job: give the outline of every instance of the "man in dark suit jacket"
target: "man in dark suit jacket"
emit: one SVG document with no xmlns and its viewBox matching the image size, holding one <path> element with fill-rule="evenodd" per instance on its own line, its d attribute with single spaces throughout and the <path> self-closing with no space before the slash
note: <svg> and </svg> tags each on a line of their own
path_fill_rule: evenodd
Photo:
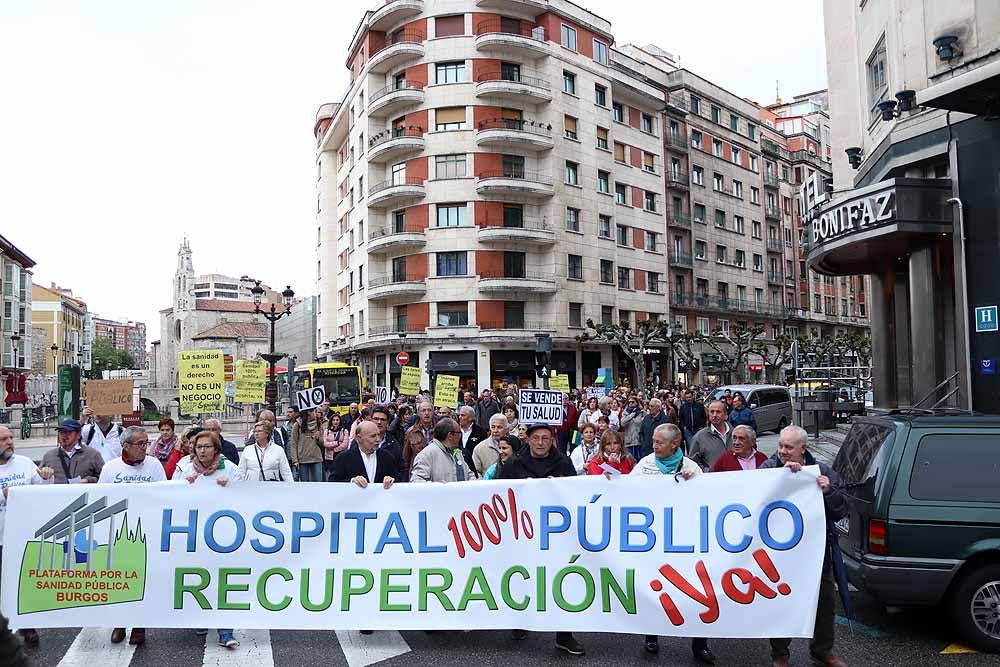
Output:
<svg viewBox="0 0 1000 667">
<path fill-rule="evenodd" d="M 681 404 L 679 416 L 686 446 L 685 451 L 689 451 L 691 441 L 695 433 L 704 428 L 707 422 L 707 415 L 704 407 L 701 402 L 694 400 L 693 392 L 686 390 L 683 395 L 683 403 Z"/>
<path fill-rule="evenodd" d="M 334 460 L 330 481 L 335 482 L 351 482 L 365 489 L 369 483 L 380 483 L 388 490 L 399 475 L 399 466 L 394 455 L 383 449 L 378 449 L 379 439 L 379 430 L 373 421 L 365 421 L 360 423 L 356 431 L 356 439 L 357 447 L 352 447 L 339 455 Z"/>
<path fill-rule="evenodd" d="M 462 453 L 468 465 L 468 470 L 475 470 L 473 458 L 473 451 L 478 444 L 489 437 L 489 433 L 476 422 L 476 416 L 474 407 L 463 405 L 458 408 L 457 413 L 459 426 L 462 431 Z"/>
</svg>

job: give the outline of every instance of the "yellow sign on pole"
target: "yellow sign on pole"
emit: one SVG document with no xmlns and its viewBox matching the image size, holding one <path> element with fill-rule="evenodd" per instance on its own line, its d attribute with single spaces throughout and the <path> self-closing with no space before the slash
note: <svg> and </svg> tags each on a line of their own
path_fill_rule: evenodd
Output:
<svg viewBox="0 0 1000 667">
<path fill-rule="evenodd" d="M 247 360 L 236 360 L 235 372 L 234 400 L 238 403 L 263 403 L 265 399 L 266 365 L 264 361 L 259 359 Z"/>
<path fill-rule="evenodd" d="M 222 350 L 189 350 L 178 352 L 178 381 L 180 405 L 180 412 L 185 415 L 224 412 L 226 401 L 224 379 L 224 355 Z"/>
<path fill-rule="evenodd" d="M 407 366 L 401 366 L 401 376 L 399 388 L 399 393 L 409 396 L 414 396 L 420 393 L 420 386 L 421 372 L 418 368 Z"/>
<path fill-rule="evenodd" d="M 456 376 L 446 375 L 438 375 L 436 382 L 434 404 L 437 407 L 442 407 L 455 408 L 458 403 L 458 395 L 460 378 Z"/>
<path fill-rule="evenodd" d="M 550 378 L 549 387 L 553 390 L 559 390 L 568 394 L 570 391 L 569 380 L 569 376 L 565 374 L 559 374 L 553 373 Z"/>
</svg>

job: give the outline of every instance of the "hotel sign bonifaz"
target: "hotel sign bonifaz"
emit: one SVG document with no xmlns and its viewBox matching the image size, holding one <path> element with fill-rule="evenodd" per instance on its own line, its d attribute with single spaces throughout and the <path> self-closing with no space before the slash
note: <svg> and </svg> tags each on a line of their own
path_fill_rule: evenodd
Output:
<svg viewBox="0 0 1000 667">
<path fill-rule="evenodd" d="M 825 210 L 811 221 L 811 236 L 810 245 L 814 247 L 834 238 L 851 234 L 892 221 L 896 216 L 896 203 L 895 188 L 891 185 L 887 189 L 864 196 Z"/>
</svg>

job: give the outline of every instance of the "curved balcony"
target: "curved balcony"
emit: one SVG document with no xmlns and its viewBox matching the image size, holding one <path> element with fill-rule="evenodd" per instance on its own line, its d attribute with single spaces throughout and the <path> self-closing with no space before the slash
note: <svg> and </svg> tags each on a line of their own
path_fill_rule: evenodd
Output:
<svg viewBox="0 0 1000 667">
<path fill-rule="evenodd" d="M 374 92 L 370 95 L 368 112 L 370 117 L 380 117 L 389 115 L 405 107 L 423 103 L 425 99 L 424 83 L 417 81 L 403 81 L 385 87 Z"/>
<path fill-rule="evenodd" d="M 476 78 L 475 93 L 476 97 L 487 97 L 523 103 L 526 96 L 529 102 L 535 103 L 543 101 L 551 101 L 552 97 L 551 86 L 547 80 L 539 77 L 496 71 L 479 73 Z"/>
<path fill-rule="evenodd" d="M 421 296 L 426 293 L 426 279 L 408 280 L 398 279 L 390 274 L 389 276 L 369 277 L 367 298 L 371 300 L 398 297 L 406 297 Z"/>
<path fill-rule="evenodd" d="M 385 207 L 394 206 L 406 200 L 423 198 L 426 194 L 424 179 L 414 177 L 391 180 L 372 185 L 369 189 L 369 196 L 368 207 Z"/>
<path fill-rule="evenodd" d="M 479 288 L 481 292 L 500 293 L 520 292 L 525 293 L 548 294 L 557 292 L 557 283 L 554 273 L 522 272 L 517 275 L 505 275 L 502 270 L 498 272 L 481 272 L 479 279 Z"/>
<path fill-rule="evenodd" d="M 402 32 L 387 38 L 386 44 L 379 50 L 370 55 L 368 63 L 369 71 L 373 73 L 383 73 L 396 68 L 409 61 L 422 58 L 425 52 L 423 41 L 425 37 L 424 33 L 415 29 L 406 29 Z"/>
<path fill-rule="evenodd" d="M 420 151 L 425 148 L 424 130 L 420 127 L 404 127 L 386 131 L 370 138 L 368 152 L 368 161 L 374 163 L 379 163 L 394 160 L 408 153 Z"/>
<path fill-rule="evenodd" d="M 479 241 L 483 243 L 499 242 L 504 243 L 515 242 L 520 244 L 535 245 L 550 245 L 556 242 L 555 231 L 549 227 L 546 221 L 533 218 L 523 218 L 515 224 L 510 221 L 506 221 L 500 216 L 487 218 L 479 223 Z"/>
<path fill-rule="evenodd" d="M 375 229 L 370 232 L 367 250 L 369 254 L 378 255 L 401 250 L 412 250 L 422 248 L 426 243 L 425 229 L 412 225 L 397 225 L 392 223 L 384 227 Z"/>
<path fill-rule="evenodd" d="M 369 21 L 369 29 L 379 31 L 385 31 L 401 21 L 419 14 L 423 11 L 423 0 L 385 0 L 383 6 L 372 12 Z"/>
<path fill-rule="evenodd" d="M 524 120 L 500 118 L 478 121 L 476 128 L 476 146 L 488 146 L 539 151 L 553 148 L 554 144 L 551 132 L 551 124 L 543 124 L 539 122 Z"/>
<path fill-rule="evenodd" d="M 513 195 L 541 199 L 553 196 L 554 192 L 553 180 L 549 176 L 539 173 L 516 170 L 497 170 L 478 173 L 476 186 L 477 194 L 484 196 L 497 195 Z"/>
<path fill-rule="evenodd" d="M 475 46 L 477 50 L 487 52 L 497 51 L 527 57 L 537 57 L 548 52 L 548 45 L 545 28 L 526 21 L 519 21 L 515 19 L 506 19 L 494 18 L 482 21 L 476 25 L 474 31 L 476 35 Z"/>
<path fill-rule="evenodd" d="M 555 331 L 556 327 L 554 321 L 532 321 L 528 320 L 512 321 L 508 320 L 506 321 L 489 321 L 479 322 L 478 325 L 482 333 L 492 333 L 501 331 L 506 335 L 525 335 L 533 338 L 536 332 Z"/>
<path fill-rule="evenodd" d="M 547 9 L 547 0 L 476 0 L 475 4 L 478 7 L 490 8 L 509 12 L 539 10 Z"/>
</svg>

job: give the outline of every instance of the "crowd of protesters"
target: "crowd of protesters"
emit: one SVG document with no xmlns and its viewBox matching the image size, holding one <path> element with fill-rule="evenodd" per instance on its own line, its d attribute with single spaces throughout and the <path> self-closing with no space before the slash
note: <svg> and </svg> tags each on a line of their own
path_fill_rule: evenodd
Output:
<svg viewBox="0 0 1000 667">
<path fill-rule="evenodd" d="M 13 435 L 0 425 L 0 480 L 12 465 L 30 471 L 16 483 L 152 482 L 171 479 L 188 483 L 225 486 L 246 481 L 351 483 L 363 488 L 375 483 L 389 489 L 394 484 L 603 475 L 610 479 L 625 475 L 660 475 L 687 480 L 700 474 L 785 467 L 795 472 L 815 462 L 806 448 L 807 436 L 802 428 L 792 425 L 781 431 L 778 451 L 770 458 L 756 449 L 756 425 L 752 411 L 738 392 L 705 403 L 708 388 L 668 386 L 649 396 L 629 389 L 573 390 L 564 395 L 564 421 L 558 426 L 520 422 L 517 387 L 505 385 L 478 393 L 464 392 L 453 406 L 435 406 L 429 391 L 414 397 L 400 396 L 386 405 L 353 404 L 341 415 L 327 403 L 309 411 L 288 408 L 283 425 L 269 409 L 259 412 L 241 450 L 221 436 L 221 424 L 213 418 L 180 433 L 171 419 L 158 423 L 159 434 L 152 442 L 140 426 L 116 430 L 102 417 L 89 428 L 100 433 L 96 447 L 82 442 L 82 423 L 69 419 L 58 424 L 58 446 L 45 454 L 41 467 L 13 453 Z M 813 662 L 834 667 L 845 663 L 832 655 L 835 601 L 829 544 L 824 562 L 814 636 L 809 646 Z M 846 511 L 841 479 L 822 463 L 818 483 L 823 491 L 828 523 L 841 519 Z M 789 639 L 771 639 L 772 662 L 777 667 L 789 665 Z M 556 647 L 568 653 L 581 656 L 586 650 L 570 632 L 557 632 Z M 692 639 L 693 658 L 707 665 L 717 661 L 706 638 Z M 219 644 L 231 649 L 238 645 L 231 629 L 218 629 Z M 646 636 L 643 648 L 652 655 L 659 651 L 658 637 Z M 144 628 L 133 628 L 128 641 L 137 645 L 145 642 Z M 21 630 L 26 645 L 38 646 L 37 631 Z M 126 628 L 114 628 L 111 642 L 124 642 Z M 513 639 L 523 639 L 527 632 L 514 629 Z M 6 486 L 0 511 L 5 508 Z"/>
</svg>

